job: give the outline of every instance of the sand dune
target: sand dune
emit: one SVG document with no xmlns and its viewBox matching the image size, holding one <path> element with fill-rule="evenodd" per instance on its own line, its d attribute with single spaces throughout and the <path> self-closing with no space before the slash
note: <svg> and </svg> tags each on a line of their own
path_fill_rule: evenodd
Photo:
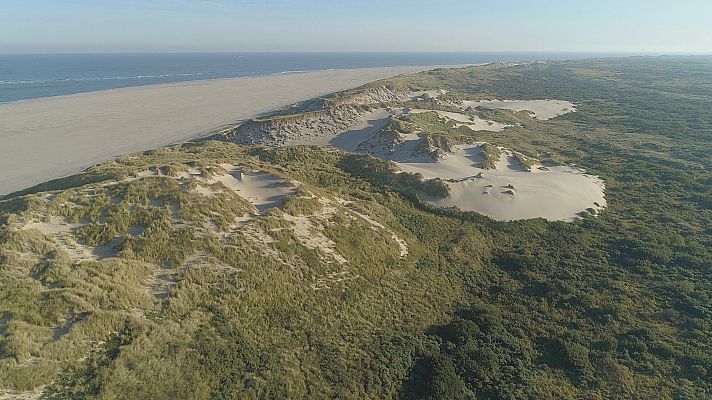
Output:
<svg viewBox="0 0 712 400">
<path fill-rule="evenodd" d="M 449 197 L 442 199 L 428 199 L 432 204 L 444 207 L 456 207 L 464 211 L 475 211 L 497 220 L 507 221 L 542 217 L 549 220 L 562 220 L 569 221 L 575 219 L 578 213 L 589 208 L 599 211 L 605 207 L 604 184 L 600 178 L 586 174 L 582 170 L 567 166 L 552 166 L 545 169 L 534 168 L 528 173 L 516 160 L 512 152 L 504 151 L 494 170 L 484 170 L 479 167 L 481 159 L 479 146 L 462 146 L 438 161 L 424 159 L 414 162 L 396 162 L 402 170 L 414 173 L 420 173 L 426 178 L 441 178 L 451 180 L 448 184 L 451 190 Z"/>
<path fill-rule="evenodd" d="M 451 191 L 449 197 L 442 199 L 428 199 L 432 204 L 443 207 L 456 207 L 464 211 L 475 211 L 495 219 L 504 221 L 537 218 L 569 221 L 575 219 L 580 212 L 590 208 L 600 212 L 606 205 L 603 180 L 576 168 L 568 166 L 551 166 L 544 168 L 535 164 L 530 170 L 521 165 L 511 150 L 502 149 L 502 154 L 494 169 L 483 170 L 482 144 L 456 146 L 453 152 L 444 152 L 436 158 L 422 150 L 423 138 L 417 134 L 400 134 L 397 141 L 392 142 L 379 140 L 373 136 L 386 123 L 388 114 L 385 109 L 376 109 L 367 115 L 361 123 L 349 130 L 337 135 L 305 135 L 303 139 L 291 141 L 287 144 L 311 144 L 330 145 L 348 151 L 365 152 L 394 162 L 404 171 L 421 174 L 425 179 L 439 178 L 448 180 Z M 473 123 L 473 119 L 464 114 L 436 111 L 442 116 L 464 124 Z M 485 127 L 495 131 L 503 129 L 502 123 Z M 425 112 L 429 110 L 411 110 L 411 112 Z"/>
<path fill-rule="evenodd" d="M 426 67 L 388 67 L 380 68 L 323 71 L 263 77 L 255 77 L 156 85 L 31 100 L 0 105 L 0 195 L 18 190 L 52 179 L 78 172 L 89 166 L 121 154 L 145 150 L 188 140 L 222 127 L 235 125 L 240 121 L 299 101 L 358 86 L 382 78 L 430 69 Z"/>
<path fill-rule="evenodd" d="M 571 102 L 560 100 L 548 100 L 493 100 L 471 101 L 463 101 L 464 107 L 479 107 L 493 109 L 507 109 L 515 111 L 521 111 L 526 110 L 533 113 L 534 118 L 541 120 L 546 120 L 571 112 L 576 112 L 575 105 Z"/>
<path fill-rule="evenodd" d="M 209 183 L 219 182 L 253 204 L 259 213 L 263 213 L 267 209 L 280 206 L 284 197 L 295 193 L 297 188 L 289 185 L 278 178 L 266 172 L 256 171 L 246 171 L 240 167 L 228 164 L 220 164 L 229 173 L 224 175 L 219 175 L 213 178 Z"/>
<path fill-rule="evenodd" d="M 530 111 L 534 118 L 545 120 L 569 112 L 575 112 L 575 106 L 570 102 L 558 100 L 494 100 L 457 102 L 464 113 L 423 108 L 374 107 L 384 102 L 431 98 L 445 93 L 439 90 L 411 92 L 403 96 L 384 86 L 354 95 L 342 104 L 368 106 L 368 111 L 358 108 L 326 108 L 320 112 L 302 113 L 250 123 L 234 137 L 239 144 L 244 141 L 277 146 L 302 145 L 327 145 L 351 152 L 363 153 L 394 162 L 404 171 L 419 174 L 425 179 L 441 178 L 448 181 L 450 195 L 443 199 L 425 199 L 438 206 L 459 208 L 464 211 L 476 211 L 497 220 L 515 220 L 535 218 L 570 221 L 577 218 L 585 211 L 596 213 L 605 207 L 604 184 L 600 179 L 572 166 L 551 166 L 544 168 L 534 160 L 508 149 L 489 150 L 486 161 L 483 155 L 483 143 L 457 145 L 428 135 L 429 125 L 419 126 L 417 118 L 402 118 L 413 114 L 436 113 L 445 126 L 467 127 L 474 131 L 485 130 L 499 132 L 511 125 L 470 115 L 468 107 L 499 108 Z M 415 128 L 401 125 L 405 123 L 415 124 Z M 499 152 L 500 159 L 492 165 Z"/>
<path fill-rule="evenodd" d="M 483 119 L 473 115 L 471 116 L 460 113 L 450 112 L 438 110 L 418 109 L 413 109 L 409 112 L 414 113 L 435 112 L 442 117 L 455 121 L 456 126 L 466 126 L 474 131 L 483 130 L 497 132 L 499 132 L 510 125 L 494 121 Z"/>
</svg>

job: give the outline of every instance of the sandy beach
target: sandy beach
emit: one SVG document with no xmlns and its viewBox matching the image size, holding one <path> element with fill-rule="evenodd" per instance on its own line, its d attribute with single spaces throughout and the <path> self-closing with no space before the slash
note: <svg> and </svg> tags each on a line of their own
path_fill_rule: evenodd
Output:
<svg viewBox="0 0 712 400">
<path fill-rule="evenodd" d="M 376 80 L 401 74 L 423 71 L 434 67 L 385 67 L 377 68 L 319 71 L 272 76 L 200 81 L 137 87 L 31 100 L 0 105 L 0 196 L 50 180 L 76 173 L 94 164 L 105 161 L 122 154 L 155 148 L 192 139 L 218 129 L 295 102 L 358 86 Z"/>
</svg>

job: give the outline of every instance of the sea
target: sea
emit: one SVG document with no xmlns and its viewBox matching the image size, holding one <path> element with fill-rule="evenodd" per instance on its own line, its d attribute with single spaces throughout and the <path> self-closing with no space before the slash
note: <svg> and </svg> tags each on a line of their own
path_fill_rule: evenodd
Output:
<svg viewBox="0 0 712 400">
<path fill-rule="evenodd" d="M 478 52 L 474 53 L 168 53 L 138 54 L 116 53 L 90 54 L 0 54 L 0 103 L 128 87 L 187 81 L 295 73 L 310 71 L 375 67 L 474 64 L 500 62 L 577 59 L 602 56 L 598 53 L 551 53 Z"/>
</svg>

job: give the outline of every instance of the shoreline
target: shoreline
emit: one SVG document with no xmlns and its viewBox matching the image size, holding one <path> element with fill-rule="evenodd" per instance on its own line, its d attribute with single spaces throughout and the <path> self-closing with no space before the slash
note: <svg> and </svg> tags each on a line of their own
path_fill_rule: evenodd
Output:
<svg viewBox="0 0 712 400">
<path fill-rule="evenodd" d="M 446 67 L 464 67 L 468 65 L 433 65 L 402 67 L 376 67 L 356 69 L 339 69 L 270 75 L 188 81 L 120 88 L 25 100 L 0 104 L 0 186 L 0 198 L 47 181 L 78 173 L 91 166 L 128 153 L 143 151 L 184 142 L 207 135 L 263 113 L 301 101 L 360 86 L 364 84 L 398 75 Z"/>
<path fill-rule="evenodd" d="M 234 76 L 199 79 L 192 79 L 181 81 L 154 83 L 95 90 L 83 92 L 55 95 L 25 99 L 0 102 L 0 107 L 13 104 L 30 102 L 38 100 L 60 98 L 83 95 L 106 92 L 110 92 L 140 88 L 148 87 L 171 86 L 201 82 L 221 81 L 254 78 L 274 77 L 322 72 L 363 70 L 386 69 L 396 69 L 423 68 L 423 70 L 442 68 L 464 68 L 474 66 L 486 65 L 492 63 L 475 63 L 471 64 L 454 64 L 432 65 L 408 65 L 394 66 L 374 67 L 352 68 L 330 68 L 310 70 L 305 70 L 283 71 L 266 74 Z"/>
</svg>

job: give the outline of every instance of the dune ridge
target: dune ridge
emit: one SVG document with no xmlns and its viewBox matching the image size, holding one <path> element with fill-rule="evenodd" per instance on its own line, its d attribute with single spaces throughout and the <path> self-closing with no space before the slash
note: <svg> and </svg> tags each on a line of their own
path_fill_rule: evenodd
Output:
<svg viewBox="0 0 712 400">
<path fill-rule="evenodd" d="M 118 155 L 151 149 L 188 140 L 222 129 L 236 126 L 242 121 L 296 102 L 355 87 L 380 79 L 435 68 L 427 67 L 389 67 L 308 72 L 270 76 L 198 81 L 127 88 L 30 100 L 0 105 L 0 196 L 50 180 L 76 173 L 94 164 L 108 160 Z"/>
</svg>

